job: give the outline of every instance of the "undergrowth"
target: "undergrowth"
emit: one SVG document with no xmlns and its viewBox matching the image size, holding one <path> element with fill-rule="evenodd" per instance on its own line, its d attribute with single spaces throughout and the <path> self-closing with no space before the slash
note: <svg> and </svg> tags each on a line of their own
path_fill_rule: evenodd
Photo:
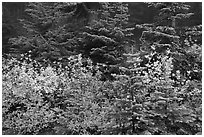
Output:
<svg viewBox="0 0 204 137">
<path fill-rule="evenodd" d="M 142 75 L 138 75 L 137 71 L 141 71 L 143 69 L 133 68 L 134 74 L 128 75 L 114 75 L 115 81 L 100 81 L 101 74 L 99 70 L 94 76 L 92 72 L 94 68 L 90 60 L 86 67 L 82 67 L 82 59 L 80 55 L 70 57 L 70 61 L 66 67 L 62 68 L 57 68 L 50 66 L 43 67 L 37 62 L 28 58 L 27 61 L 19 61 L 15 59 L 3 59 L 3 87 L 2 96 L 3 102 L 2 106 L 3 126 L 3 134 L 93 134 L 183 134 L 196 134 L 201 131 L 202 115 L 201 83 L 197 81 L 187 81 L 185 85 L 174 87 L 173 82 L 169 77 L 172 67 L 172 58 L 163 57 L 163 61 L 154 63 L 155 72 L 151 71 L 147 72 Z M 162 74 L 157 78 L 154 73 Z M 120 69 L 124 71 L 125 67 Z"/>
</svg>

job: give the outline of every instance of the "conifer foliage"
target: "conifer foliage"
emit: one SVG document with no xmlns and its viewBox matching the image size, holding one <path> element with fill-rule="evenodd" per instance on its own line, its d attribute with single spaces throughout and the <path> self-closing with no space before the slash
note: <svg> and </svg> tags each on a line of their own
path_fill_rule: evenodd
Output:
<svg viewBox="0 0 204 137">
<path fill-rule="evenodd" d="M 124 45 L 127 41 L 126 36 L 130 36 L 132 34 L 130 32 L 131 28 L 127 28 L 128 14 L 128 9 L 127 4 L 119 3 L 99 3 L 101 9 L 95 10 L 89 10 L 86 5 L 86 3 L 29 3 L 28 7 L 26 11 L 29 17 L 26 19 L 20 20 L 29 34 L 26 36 L 20 36 L 20 37 L 11 39 L 10 41 L 14 46 L 17 50 L 16 52 L 24 53 L 29 51 L 29 50 L 33 53 L 33 57 L 39 60 L 45 59 L 48 60 L 57 60 L 60 58 L 67 58 L 68 56 L 80 53 L 85 57 L 90 58 L 97 63 L 113 64 L 117 64 L 122 62 L 122 55 L 124 52 Z"/>
<path fill-rule="evenodd" d="M 144 30 L 140 39 L 142 43 L 141 50 L 139 53 L 134 53 L 124 54 L 128 59 L 126 63 L 130 64 L 125 67 L 119 67 L 124 74 L 115 76 L 117 80 L 113 83 L 118 86 L 116 86 L 119 96 L 116 95 L 114 99 L 117 103 L 116 107 L 116 111 L 111 113 L 112 118 L 116 120 L 116 126 L 107 131 L 108 133 L 133 134 L 143 134 L 147 135 L 162 134 L 195 134 L 201 131 L 201 109 L 201 79 L 193 79 L 188 77 L 187 73 L 201 72 L 200 66 L 193 70 L 188 68 L 194 66 L 198 66 L 200 55 L 196 55 L 199 51 L 201 52 L 199 40 L 201 37 L 199 27 L 189 28 L 187 32 L 186 28 L 180 28 L 175 25 L 176 19 L 188 18 L 192 13 L 186 13 L 186 10 L 188 10 L 189 6 L 182 3 L 147 3 L 152 6 L 159 8 L 159 15 L 155 23 L 138 25 L 135 27 L 143 28 Z M 185 36 L 189 35 L 192 43 L 184 44 L 182 37 L 189 38 Z M 184 60 L 188 63 L 189 67 L 182 69 L 178 67 L 183 65 Z M 197 50 L 191 50 L 194 46 L 198 46 Z M 189 57 L 194 60 L 194 62 L 189 62 Z M 187 95 L 192 102 L 188 103 Z M 196 112 L 194 107 L 195 103 L 198 111 Z M 193 93 L 196 96 L 188 96 Z M 184 29 L 186 33 L 181 33 Z M 185 14 L 181 12 L 185 10 Z M 191 37 L 195 37 L 193 41 Z M 186 42 L 190 40 L 185 39 Z"/>
<path fill-rule="evenodd" d="M 183 42 L 179 33 L 179 28 L 175 26 L 175 21 L 172 17 L 187 17 L 192 14 L 177 14 L 179 8 L 179 13 L 185 9 L 186 10 L 188 6 L 181 3 L 169 3 L 157 3 L 148 3 L 158 8 L 159 6 L 159 19 L 164 18 L 166 22 L 169 18 L 171 23 L 163 22 L 156 22 L 152 24 L 147 24 L 137 25 L 137 27 L 144 29 L 141 38 L 142 45 L 140 53 L 124 54 L 130 59 L 126 62 L 129 63 L 129 68 L 123 68 L 121 69 L 127 72 L 127 70 L 129 75 L 120 75 L 115 77 L 126 78 L 127 83 L 123 81 L 124 84 L 122 89 L 124 98 L 120 99 L 118 115 L 119 119 L 125 119 L 120 126 L 122 133 L 126 134 L 128 132 L 140 134 L 195 134 L 201 131 L 201 124 L 199 119 L 201 119 L 201 110 L 200 112 L 201 105 L 201 79 L 190 79 L 186 74 L 201 71 L 199 67 L 192 72 L 192 70 L 182 70 L 177 66 L 181 66 L 183 60 L 188 61 L 189 66 L 198 66 L 200 55 L 195 56 L 195 49 L 193 54 L 190 49 L 195 46 L 200 47 L 201 45 L 194 42 L 192 44 L 188 44 L 188 48 L 183 48 L 187 45 L 182 45 Z M 188 34 L 195 38 L 197 43 L 200 35 L 199 31 L 190 31 L 185 32 L 185 36 Z M 191 103 L 187 103 L 185 96 L 187 96 L 193 100 Z M 188 58 L 191 57 L 198 61 L 191 62 L 184 58 Z M 195 113 L 194 102 L 197 102 L 196 108 L 200 111 Z M 200 96 L 196 99 L 192 96 L 188 96 L 192 93 L 197 96 Z M 170 11 L 173 9 L 173 13 L 164 12 L 165 10 Z M 194 26 L 194 30 L 198 30 L 198 28 Z M 197 48 L 197 52 L 202 50 Z M 122 132 L 123 128 L 125 132 Z"/>
<path fill-rule="evenodd" d="M 111 65 L 114 65 L 122 62 L 123 58 L 124 48 L 124 44 L 128 43 L 127 42 L 127 36 L 132 34 L 130 32 L 131 28 L 127 28 L 128 14 L 128 9 L 127 4 L 119 3 L 101 3 L 101 7 L 98 11 L 93 11 L 94 14 L 98 14 L 98 19 L 92 21 L 93 23 L 86 27 L 87 31 L 83 33 L 84 35 L 84 41 L 85 43 L 83 47 L 85 54 L 85 55 L 90 56 L 93 60 L 94 62 L 103 63 Z"/>
<path fill-rule="evenodd" d="M 14 38 L 10 40 L 13 45 L 15 46 L 16 52 L 21 53 L 27 53 L 29 50 L 32 54 L 32 57 L 38 60 L 56 60 L 64 56 L 68 56 L 72 55 L 72 50 L 73 52 L 72 46 L 74 43 L 72 39 L 74 34 L 72 33 L 70 29 L 70 33 L 63 28 L 67 27 L 63 25 L 60 25 L 62 21 L 61 22 L 62 19 L 67 20 L 71 18 L 74 14 L 74 5 L 76 8 L 76 3 L 63 3 L 65 4 L 59 3 L 29 3 L 27 7 L 26 11 L 28 15 L 28 18 L 24 19 L 21 20 L 21 22 L 26 30 L 27 30 L 27 35 L 25 36 L 19 36 L 18 38 Z M 72 10 L 67 13 L 61 13 L 61 9 L 65 7 L 70 7 Z"/>
</svg>

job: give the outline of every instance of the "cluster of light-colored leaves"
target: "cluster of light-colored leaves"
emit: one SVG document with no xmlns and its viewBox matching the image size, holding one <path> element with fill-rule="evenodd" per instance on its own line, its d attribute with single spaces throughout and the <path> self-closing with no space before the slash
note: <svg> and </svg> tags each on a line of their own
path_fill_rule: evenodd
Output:
<svg viewBox="0 0 204 137">
<path fill-rule="evenodd" d="M 56 69 L 50 66 L 39 68 L 39 73 L 35 70 L 32 63 L 20 62 L 14 59 L 4 59 L 3 62 L 3 100 L 3 127 L 19 131 L 18 134 L 40 134 L 45 129 L 54 130 L 56 134 L 92 134 L 86 130 L 91 127 L 97 127 L 99 131 L 101 128 L 105 128 L 104 124 L 108 121 L 106 114 L 112 109 L 108 101 L 109 100 L 100 101 L 101 95 L 102 94 L 99 89 L 104 84 L 99 80 L 100 74 L 97 74 L 93 77 L 91 72 L 81 66 L 81 56 L 70 57 L 70 65 L 72 69 L 68 71 L 68 69 Z M 23 103 L 23 107 L 19 106 L 12 110 L 12 105 L 17 105 Z"/>
<path fill-rule="evenodd" d="M 3 128 L 11 128 L 18 131 L 18 134 L 40 134 L 43 129 L 51 129 L 56 134 L 97 134 L 97 130 L 101 134 L 160 134 L 188 134 L 194 134 L 201 131 L 202 111 L 201 83 L 198 81 L 187 81 L 184 85 L 175 87 L 173 84 L 175 82 L 169 78 L 173 67 L 172 62 L 172 58 L 163 54 L 160 61 L 145 65 L 150 68 L 149 71 L 144 71 L 142 76 L 139 75 L 144 68 L 138 68 L 137 63 L 133 65 L 131 69 L 122 68 L 131 71 L 131 75 L 115 75 L 116 81 L 100 81 L 100 72 L 93 76 L 91 71 L 93 67 L 90 60 L 87 68 L 82 67 L 82 59 L 81 55 L 70 57 L 68 65 L 64 68 L 56 68 L 49 66 L 43 67 L 33 60 L 29 60 L 32 63 L 20 62 L 14 59 L 3 59 L 3 97 Z M 11 109 L 12 105 L 23 104 L 24 106 L 17 106 L 14 111 Z M 176 126 L 181 128 L 175 132 L 171 129 Z M 135 57 L 136 62 L 141 60 Z M 89 129 L 96 130 L 91 133 Z M 160 77 L 154 77 L 156 73 Z M 135 128 L 133 133 L 133 123 Z M 34 64 L 38 69 L 35 69 Z"/>
</svg>

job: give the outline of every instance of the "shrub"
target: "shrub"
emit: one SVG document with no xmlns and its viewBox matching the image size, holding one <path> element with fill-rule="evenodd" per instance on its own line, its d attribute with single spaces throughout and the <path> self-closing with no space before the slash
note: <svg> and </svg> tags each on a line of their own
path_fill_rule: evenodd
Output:
<svg viewBox="0 0 204 137">
<path fill-rule="evenodd" d="M 3 60 L 3 127 L 5 130 L 4 134 L 9 134 L 6 129 L 13 129 L 18 134 L 41 134 L 48 133 L 54 129 L 54 134 L 99 134 L 102 127 L 108 122 L 107 113 L 113 108 L 105 98 L 101 101 L 103 95 L 99 89 L 104 84 L 99 79 L 99 75 L 94 76 L 85 68 L 81 67 L 80 56 L 70 57 L 70 66 L 67 66 L 67 70 L 57 69 L 50 66 L 40 68 L 38 73 L 33 66 L 33 63 L 38 63 L 34 61 L 31 63 L 21 62 L 14 59 L 9 60 L 7 59 Z M 72 69 L 68 71 L 68 67 L 72 66 Z"/>
</svg>

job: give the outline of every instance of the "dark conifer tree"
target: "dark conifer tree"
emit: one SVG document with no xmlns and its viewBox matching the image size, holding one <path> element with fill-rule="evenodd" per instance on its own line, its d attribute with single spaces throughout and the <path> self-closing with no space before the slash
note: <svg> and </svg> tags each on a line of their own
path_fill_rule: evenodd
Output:
<svg viewBox="0 0 204 137">
<path fill-rule="evenodd" d="M 29 3 L 26 10 L 29 18 L 21 20 L 24 27 L 27 31 L 27 36 L 20 36 L 16 38 L 11 39 L 10 41 L 13 45 L 18 53 L 24 53 L 30 51 L 32 57 L 38 60 L 50 60 L 52 61 L 65 59 L 74 54 L 82 54 L 86 58 L 91 58 L 94 63 L 102 63 L 108 65 L 114 65 L 124 62 L 123 54 L 125 51 L 124 47 L 128 42 L 128 37 L 132 35 L 131 30 L 133 29 L 128 27 L 128 5 L 123 3 L 98 3 L 99 9 L 92 10 L 88 8 L 87 3 L 81 2 L 83 3 Z"/>
</svg>

